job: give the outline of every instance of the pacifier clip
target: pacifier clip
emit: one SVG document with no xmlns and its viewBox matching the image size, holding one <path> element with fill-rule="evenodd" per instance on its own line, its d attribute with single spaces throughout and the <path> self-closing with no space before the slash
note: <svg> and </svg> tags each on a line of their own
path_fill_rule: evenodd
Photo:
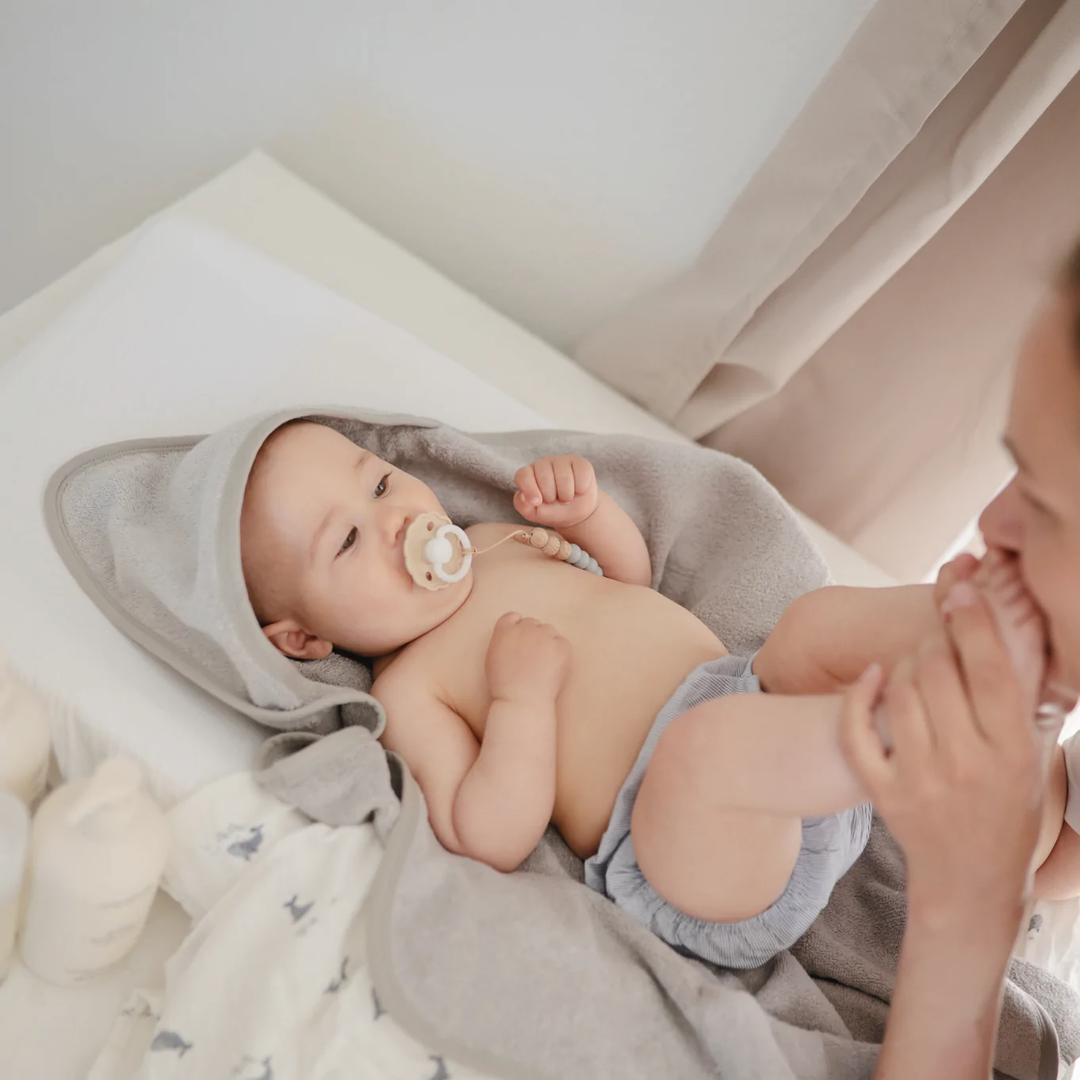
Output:
<svg viewBox="0 0 1080 1080">
<path fill-rule="evenodd" d="M 552 530 L 541 527 L 519 528 L 483 550 L 473 548 L 465 531 L 440 514 L 428 513 L 418 516 L 409 526 L 406 532 L 404 547 L 406 569 L 416 584 L 423 588 L 434 591 L 461 581 L 470 570 L 473 557 L 486 553 L 512 539 L 532 547 L 551 557 L 600 576 L 604 574 L 595 559 L 577 545 L 568 542 Z"/>
</svg>

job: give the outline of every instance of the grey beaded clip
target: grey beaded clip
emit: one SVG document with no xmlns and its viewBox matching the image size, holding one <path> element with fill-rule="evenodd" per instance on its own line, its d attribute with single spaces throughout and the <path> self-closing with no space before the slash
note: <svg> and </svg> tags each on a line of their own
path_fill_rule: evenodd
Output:
<svg viewBox="0 0 1080 1080">
<path fill-rule="evenodd" d="M 526 543 L 550 556 L 566 562 L 576 567 L 602 577 L 604 572 L 595 559 L 576 544 L 571 544 L 553 531 L 538 527 L 531 530 L 513 534 L 520 542 Z"/>
</svg>

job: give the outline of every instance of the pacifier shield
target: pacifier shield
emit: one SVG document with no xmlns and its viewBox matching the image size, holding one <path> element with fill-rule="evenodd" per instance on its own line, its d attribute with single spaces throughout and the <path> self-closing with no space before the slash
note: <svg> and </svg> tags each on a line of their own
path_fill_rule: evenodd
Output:
<svg viewBox="0 0 1080 1080">
<path fill-rule="evenodd" d="M 440 569 L 445 577 L 460 579 L 471 562 L 471 555 L 467 553 L 457 530 L 444 530 L 444 526 L 452 526 L 450 519 L 443 514 L 427 513 L 417 516 L 407 528 L 404 544 L 405 565 L 413 581 L 421 587 L 433 591 L 444 588 L 454 582 L 445 580 L 439 574 Z M 436 562 L 428 561 L 427 554 L 435 556 Z"/>
</svg>

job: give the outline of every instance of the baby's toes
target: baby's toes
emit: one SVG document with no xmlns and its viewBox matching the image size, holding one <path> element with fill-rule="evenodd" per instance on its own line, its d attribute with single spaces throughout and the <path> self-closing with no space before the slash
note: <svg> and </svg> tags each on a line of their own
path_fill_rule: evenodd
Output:
<svg viewBox="0 0 1080 1080">
<path fill-rule="evenodd" d="M 987 583 L 984 587 L 987 596 L 992 599 L 994 605 L 1011 619 L 1015 623 L 1025 622 L 1039 612 L 1027 589 L 1017 567 L 1013 564 L 1006 564 L 990 572 Z"/>
<path fill-rule="evenodd" d="M 1002 553 L 996 549 L 990 549 L 982 558 L 972 576 L 971 580 L 977 587 L 984 590 L 992 586 L 998 575 L 1007 565 Z"/>
<path fill-rule="evenodd" d="M 979 567 L 979 561 L 975 556 L 968 553 L 964 553 L 945 564 L 940 568 L 934 587 L 934 596 L 935 602 L 939 607 L 956 583 L 972 579 Z"/>
<path fill-rule="evenodd" d="M 1037 703 L 1046 662 L 1046 633 L 1041 613 L 1033 601 L 1024 584 L 1015 560 L 1004 559 L 996 562 L 986 573 L 980 587 L 996 619 L 1017 676 L 1033 708 Z"/>
</svg>

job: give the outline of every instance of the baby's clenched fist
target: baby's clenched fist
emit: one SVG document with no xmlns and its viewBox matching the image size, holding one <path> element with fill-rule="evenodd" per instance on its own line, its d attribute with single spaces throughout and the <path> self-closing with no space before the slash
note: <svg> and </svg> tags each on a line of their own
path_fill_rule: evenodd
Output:
<svg viewBox="0 0 1080 1080">
<path fill-rule="evenodd" d="M 569 528 L 579 524 L 593 514 L 599 503 L 600 494 L 593 467 L 588 460 L 578 455 L 563 455 L 542 458 L 518 470 L 514 477 L 518 490 L 514 498 L 515 510 L 528 521 L 555 529 Z"/>
<path fill-rule="evenodd" d="M 571 657 L 571 645 L 552 626 L 516 613 L 507 613 L 497 622 L 487 654 L 486 667 L 490 693 L 493 699 L 526 705 L 540 702 L 549 703 L 557 697 L 565 681 Z"/>
</svg>

